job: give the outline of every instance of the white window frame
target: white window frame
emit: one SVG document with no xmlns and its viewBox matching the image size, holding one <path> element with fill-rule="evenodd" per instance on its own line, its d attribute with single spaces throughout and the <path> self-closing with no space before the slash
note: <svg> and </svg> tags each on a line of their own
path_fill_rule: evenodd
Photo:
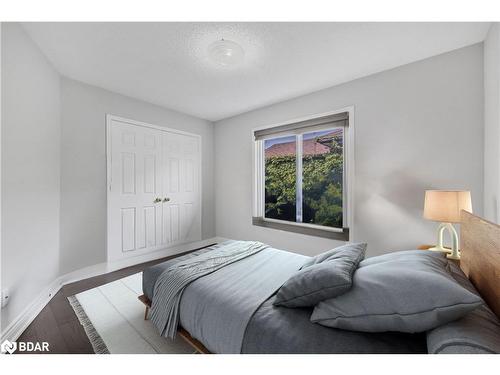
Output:
<svg viewBox="0 0 500 375">
<path fill-rule="evenodd" d="M 336 237 L 335 233 L 340 234 L 348 232 L 347 241 L 353 241 L 354 235 L 354 202 L 353 198 L 354 190 L 354 125 L 355 121 L 354 114 L 354 105 L 336 110 L 312 115 L 305 117 L 299 118 L 276 124 L 264 126 L 252 129 L 251 138 L 254 144 L 253 151 L 253 161 L 254 159 L 253 172 L 254 179 L 253 188 L 253 221 L 254 225 L 264 226 L 281 230 L 285 230 L 335 239 Z M 348 125 L 344 127 L 343 150 L 344 155 L 343 192 L 343 224 L 344 228 L 337 228 L 318 225 L 308 223 L 292 222 L 268 218 L 264 217 L 265 209 L 265 170 L 264 141 L 260 140 L 254 140 L 254 132 L 258 130 L 269 129 L 284 125 L 313 119 L 347 112 L 349 115 Z M 311 233 L 294 229 L 312 229 Z M 297 168 L 297 174 L 302 173 L 299 162 L 299 168 Z M 297 142 L 297 148 L 303 146 Z M 347 239 L 340 236 L 339 239 Z"/>
</svg>

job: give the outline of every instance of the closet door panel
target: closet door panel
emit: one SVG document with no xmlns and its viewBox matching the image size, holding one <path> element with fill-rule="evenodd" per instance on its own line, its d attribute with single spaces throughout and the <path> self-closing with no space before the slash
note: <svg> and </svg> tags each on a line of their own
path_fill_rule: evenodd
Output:
<svg viewBox="0 0 500 375">
<path fill-rule="evenodd" d="M 148 128 L 112 120 L 110 124 L 109 132 L 111 139 L 108 155 L 111 159 L 110 174 L 110 184 L 108 191 L 108 259 L 112 260 L 156 250 L 158 234 L 161 230 L 161 221 L 157 217 L 157 204 L 154 200 L 162 194 L 161 161 L 161 132 Z"/>
<path fill-rule="evenodd" d="M 165 192 L 169 201 L 171 208 L 170 222 L 171 236 L 171 242 L 178 243 L 196 241 L 201 239 L 201 229 L 200 180 L 199 176 L 200 172 L 200 145 L 199 138 L 182 134 L 166 133 L 163 137 L 163 155 L 167 165 L 164 180 L 164 186 L 168 187 Z"/>
</svg>

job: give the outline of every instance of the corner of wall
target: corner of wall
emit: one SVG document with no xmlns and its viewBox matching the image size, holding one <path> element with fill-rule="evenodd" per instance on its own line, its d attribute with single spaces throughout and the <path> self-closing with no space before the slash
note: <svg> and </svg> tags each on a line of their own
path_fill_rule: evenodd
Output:
<svg viewBox="0 0 500 375">
<path fill-rule="evenodd" d="M 484 217 L 493 222 L 500 223 L 500 27 L 499 23 L 495 22 L 491 26 L 484 42 L 484 138 L 483 142 L 484 154 L 484 168 L 483 177 L 484 181 L 483 204 Z"/>
</svg>

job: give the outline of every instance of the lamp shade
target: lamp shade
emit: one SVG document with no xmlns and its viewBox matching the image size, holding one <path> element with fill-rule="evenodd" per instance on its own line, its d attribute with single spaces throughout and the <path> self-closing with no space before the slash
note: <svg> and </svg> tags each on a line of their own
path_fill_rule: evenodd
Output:
<svg viewBox="0 0 500 375">
<path fill-rule="evenodd" d="M 460 222 L 460 212 L 462 209 L 472 213 L 472 207 L 470 191 L 456 191 L 434 190 L 428 190 L 425 192 L 424 217 L 426 219 L 439 222 L 454 223 Z"/>
</svg>

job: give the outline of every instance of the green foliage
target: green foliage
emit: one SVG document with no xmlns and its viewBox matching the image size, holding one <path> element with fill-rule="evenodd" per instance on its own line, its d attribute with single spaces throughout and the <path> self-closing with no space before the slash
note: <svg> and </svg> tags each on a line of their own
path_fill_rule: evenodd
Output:
<svg viewBox="0 0 500 375">
<path fill-rule="evenodd" d="M 303 222 L 334 227 L 342 227 L 342 186 L 343 164 L 341 139 L 332 139 L 328 145 L 330 149 L 330 153 L 319 155 L 308 155 L 303 158 Z M 296 209 L 295 205 L 296 195 L 296 163 L 295 156 L 266 158 L 265 167 L 266 180 L 265 203 L 265 217 L 291 221 L 295 221 Z"/>
<path fill-rule="evenodd" d="M 296 170 L 295 157 L 275 157 L 266 159 L 265 169 L 266 173 L 265 184 L 266 188 L 265 193 L 265 216 L 282 220 L 295 221 L 296 178 Z"/>
</svg>

